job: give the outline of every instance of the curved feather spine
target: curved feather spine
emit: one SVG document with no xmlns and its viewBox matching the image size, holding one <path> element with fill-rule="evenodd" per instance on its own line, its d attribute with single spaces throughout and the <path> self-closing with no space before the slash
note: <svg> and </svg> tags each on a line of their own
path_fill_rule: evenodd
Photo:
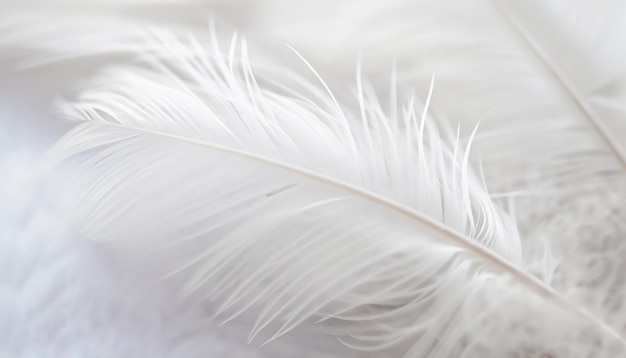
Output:
<svg viewBox="0 0 626 358">
<path fill-rule="evenodd" d="M 624 171 L 626 171 L 626 154 L 619 147 L 617 139 L 613 137 L 609 130 L 602 122 L 599 116 L 586 101 L 585 97 L 567 77 L 563 73 L 558 66 L 548 55 L 531 35 L 526 30 L 521 22 L 516 19 L 503 5 L 499 5 L 499 1 L 493 1 L 499 11 L 512 27 L 519 35 L 531 51 L 540 61 L 570 97 L 584 115 L 590 125 L 606 145 L 610 153 L 614 156 L 621 166 Z"/>
</svg>

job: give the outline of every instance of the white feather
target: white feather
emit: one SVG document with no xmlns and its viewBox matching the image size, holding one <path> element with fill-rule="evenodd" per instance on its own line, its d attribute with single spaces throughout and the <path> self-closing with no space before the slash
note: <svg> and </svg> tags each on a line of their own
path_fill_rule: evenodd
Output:
<svg viewBox="0 0 626 358">
<path fill-rule="evenodd" d="M 609 1 L 584 4 L 468 0 L 462 4 L 430 1 L 357 4 L 348 0 L 327 8 L 323 2 L 286 2 L 278 0 L 260 2 L 250 9 L 209 6 L 264 45 L 285 38 L 326 73 L 330 72 L 342 99 L 342 84 L 352 72 L 354 58 L 359 52 L 364 56 L 365 73 L 378 75 L 373 84 L 381 92 L 380 74 L 386 74 L 390 59 L 397 58 L 401 85 L 425 83 L 435 71 L 438 91 L 430 106 L 438 118 L 467 123 L 460 130 L 470 130 L 479 119 L 483 120 L 475 144 L 490 186 L 504 191 L 519 190 L 534 195 L 517 200 L 517 217 L 522 226 L 523 267 L 584 308 L 622 334 L 626 315 L 621 306 L 625 294 L 622 273 L 623 215 L 619 209 L 624 201 L 623 123 L 624 71 L 622 4 Z M 182 44 L 159 32 L 159 44 L 144 39 L 142 26 L 165 20 L 178 35 L 191 27 L 202 40 L 204 36 L 196 16 L 205 5 L 180 6 L 180 17 L 167 14 L 169 7 L 155 7 L 153 12 L 137 12 L 131 7 L 101 6 L 95 12 L 91 6 L 71 5 L 81 11 L 68 11 L 63 18 L 20 9 L 25 18 L 6 11 L 0 26 L 6 25 L 0 38 L 2 46 L 37 49 L 33 55 L 16 52 L 15 56 L 31 65 L 93 55 L 101 66 L 104 55 L 152 52 L 167 59 L 147 67 L 116 69 L 100 77 L 94 90 L 86 92 L 70 113 L 108 122 L 112 120 L 190 137 L 253 153 L 318 172 L 376 193 L 434 218 L 516 261 L 520 253 L 514 228 L 490 202 L 476 175 L 467 172 L 445 134 L 441 145 L 430 123 L 412 135 L 424 137 L 424 153 L 435 173 L 419 169 L 423 158 L 407 150 L 410 140 L 389 145 L 387 138 L 405 138 L 404 126 L 383 125 L 388 115 L 394 123 L 393 109 L 385 116 L 367 84 L 357 86 L 358 106 L 343 102 L 340 110 L 316 91 L 299 89 L 290 93 L 275 79 L 250 86 L 248 69 L 227 81 L 219 77 L 241 63 L 236 59 L 209 60 L 223 64 L 207 76 L 189 57 L 213 57 L 200 52 L 197 44 Z M 308 118 L 307 124 L 323 136 L 319 138 L 302 135 L 302 128 L 286 120 L 269 121 L 270 126 L 228 127 L 239 123 L 214 121 L 210 136 L 196 121 L 198 114 L 222 118 L 254 116 L 270 117 L 275 112 Z M 193 80 L 219 82 L 229 92 L 238 80 L 241 88 L 227 96 Z M 288 99 L 270 105 L 249 102 L 258 95 L 246 90 L 264 88 L 262 97 Z M 113 233 L 115 228 L 95 220 L 88 230 Z M 258 61 L 268 73 L 282 77 L 272 60 Z M 407 177 L 401 164 L 406 154 L 416 162 Z M 443 188 L 424 199 L 420 193 L 442 180 Z M 407 185 L 414 177 L 429 183 L 418 188 Z M 335 161 L 333 149 L 342 148 L 342 161 Z M 161 118 L 177 118 L 177 124 L 152 121 Z M 246 135 L 245 130 L 266 132 L 267 136 Z M 317 148 L 310 153 L 299 148 L 300 143 Z M 80 225 L 92 222 L 93 217 L 78 217 Z M 326 140 L 333 145 L 326 153 L 320 147 Z M 305 80 L 296 80 L 298 87 L 311 88 Z M 438 199 L 440 192 L 446 193 L 443 206 Z M 24 24 L 38 22 L 38 27 L 24 28 Z M 77 28 L 84 41 L 76 44 Z M 146 122 L 134 123 L 141 116 L 149 117 Z M 244 102 L 243 108 L 224 104 Z M 172 56 L 183 56 L 184 61 L 173 61 Z M 369 173 L 362 177 L 354 178 L 354 173 Z M 400 122 L 408 117 L 401 109 Z M 354 138 L 351 146 L 341 140 Z M 181 107 L 171 113 L 172 103 Z M 379 146 L 385 155 L 374 153 Z M 346 117 L 344 122 L 331 120 Z"/>
<path fill-rule="evenodd" d="M 609 0 L 592 2 L 480 0 L 464 1 L 403 1 L 375 4 L 353 11 L 331 13 L 317 2 L 298 3 L 276 0 L 251 28 L 258 32 L 266 31 L 301 48 L 306 56 L 331 65 L 339 72 L 349 72 L 355 55 L 362 52 L 367 73 L 381 74 L 395 58 L 401 84 L 421 83 L 436 72 L 438 91 L 430 107 L 437 117 L 463 123 L 466 130 L 480 121 L 481 127 L 474 141 L 474 158 L 480 160 L 489 186 L 500 195 L 517 195 L 516 204 L 526 267 L 561 292 L 594 312 L 622 333 L 626 324 L 626 312 L 621 303 L 626 295 L 623 252 L 624 248 L 623 205 L 626 199 L 625 175 L 626 52 L 622 43 L 626 35 L 626 24 L 622 19 L 626 9 L 623 2 Z M 359 7 L 355 2 L 341 2 L 341 8 L 349 10 Z M 325 18 L 323 27 L 319 18 Z"/>
<path fill-rule="evenodd" d="M 238 58 L 234 41 L 226 58 L 214 41 L 208 57 L 196 42 L 182 43 L 162 32 L 156 35 L 160 48 L 142 67 L 121 67 L 106 73 L 64 111 L 85 121 L 62 140 L 49 156 L 52 163 L 79 155 L 79 166 L 63 194 L 70 202 L 75 227 L 82 234 L 111 244 L 126 253 L 145 258 L 151 270 L 184 278 L 186 291 L 206 298 L 225 321 L 249 311 L 256 312 L 249 340 L 262 336 L 271 341 L 304 323 L 320 322 L 325 332 L 338 335 L 345 344 L 363 351 L 382 351 L 407 357 L 476 355 L 497 357 L 534 351 L 567 356 L 611 355 L 621 348 L 621 337 L 605 325 L 513 265 L 520 255 L 515 228 L 492 203 L 481 182 L 468 168 L 465 151 L 441 138 L 424 113 L 419 120 L 410 105 L 396 118 L 388 118 L 373 97 L 360 97 L 361 115 L 355 115 L 303 80 L 291 80 L 301 88 L 291 88 L 274 78 L 254 76 L 245 57 Z M 574 338 L 592 334 L 601 345 L 574 344 Z M 516 304 L 516 310 L 494 315 L 493 308 Z"/>
</svg>

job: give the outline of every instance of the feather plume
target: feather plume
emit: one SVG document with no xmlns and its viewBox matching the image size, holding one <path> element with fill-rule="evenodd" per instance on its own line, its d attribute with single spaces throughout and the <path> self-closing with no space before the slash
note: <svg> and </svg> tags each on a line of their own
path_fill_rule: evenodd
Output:
<svg viewBox="0 0 626 358">
<path fill-rule="evenodd" d="M 141 66 L 112 68 L 63 110 L 68 115 L 85 121 L 61 140 L 49 155 L 51 166 L 68 158 L 80 159 L 63 195 L 69 202 L 76 231 L 147 260 L 146 265 L 168 277 L 182 277 L 184 291 L 207 299 L 224 322 L 250 311 L 256 312 L 249 340 L 273 341 L 300 325 L 318 322 L 320 329 L 356 349 L 410 357 L 476 355 L 496 357 L 538 351 L 558 355 L 612 355 L 623 346 L 617 333 L 519 268 L 519 243 L 514 224 L 491 201 L 479 177 L 468 168 L 468 151 L 438 133 L 426 114 L 416 115 L 413 103 L 399 111 L 396 119 L 385 115 L 375 99 L 357 91 L 361 112 L 355 115 L 337 102 L 331 92 L 324 93 L 305 81 L 294 80 L 295 87 L 255 74 L 233 40 L 226 56 L 214 41 L 208 56 L 194 40 L 184 43 L 165 33 L 155 34 L 160 49 Z M 518 309 L 504 315 L 492 313 L 492 309 L 514 303 Z M 575 338 L 590 338 L 600 346 L 574 345 Z M 553 327 L 551 336 L 545 336 L 547 326 Z"/>
<path fill-rule="evenodd" d="M 471 0 L 462 4 L 427 1 L 366 4 L 342 0 L 332 22 L 321 3 L 265 0 L 250 8 L 186 1 L 173 6 L 156 1 L 117 4 L 56 2 L 71 6 L 71 12 L 27 2 L 0 15 L 0 47 L 30 50 L 13 54 L 27 67 L 44 64 L 58 66 L 59 60 L 95 58 L 95 67 L 124 62 L 105 71 L 73 102 L 63 105 L 63 116 L 86 121 L 65 137 L 50 154 L 50 167 L 71 157 L 64 195 L 75 230 L 118 250 L 124 257 L 142 259 L 151 272 L 176 282 L 186 294 L 209 301 L 209 309 L 222 321 L 250 317 L 251 341 L 281 340 L 296 327 L 311 326 L 338 337 L 345 345 L 380 356 L 530 356 L 543 353 L 553 356 L 621 356 L 625 329 L 623 268 L 624 135 L 624 66 L 622 4 L 609 1 L 586 4 Z M 288 41 L 332 78 L 324 91 L 282 67 L 291 60 L 265 57 L 251 64 L 236 39 L 223 51 L 213 33 L 200 26 L 201 9 L 214 11 L 268 49 L 277 38 Z M 437 72 L 437 95 L 425 101 L 422 115 L 415 114 L 417 100 L 410 96 L 404 107 L 397 105 L 396 87 L 425 83 Z M 364 71 L 374 84 L 363 83 L 358 69 L 355 103 L 349 103 L 345 83 L 358 53 L 364 58 Z M 398 60 L 387 111 L 378 98 L 391 59 Z M 491 200 L 495 196 L 516 196 L 516 216 L 512 219 Z M 436 118 L 462 123 L 456 135 L 425 113 L 428 106 Z M 166 22 L 172 31 L 155 31 L 147 38 L 143 27 Z M 490 187 L 501 193 L 488 195 L 481 173 Z M 480 132 L 470 132 L 480 119 Z M 480 160 L 479 173 L 470 168 Z M 210 38 L 209 53 L 202 48 Z"/>
<path fill-rule="evenodd" d="M 548 4 L 539 1 L 473 0 L 462 3 L 441 1 L 395 2 L 375 5 L 351 14 L 349 23 L 338 11 L 325 28 L 319 28 L 315 16 L 322 16 L 313 2 L 303 11 L 284 10 L 288 2 L 275 0 L 259 22 L 251 26 L 258 32 L 266 26 L 277 36 L 304 49 L 306 57 L 317 58 L 349 72 L 351 57 L 361 52 L 367 64 L 366 73 L 380 74 L 395 57 L 401 84 L 422 82 L 437 72 L 438 95 L 433 98 L 431 110 L 437 117 L 463 123 L 466 130 L 480 121 L 481 129 L 474 139 L 474 158 L 480 161 L 489 187 L 499 195 L 515 197 L 517 218 L 521 232 L 525 266 L 536 275 L 564 294 L 591 310 L 622 332 L 626 326 L 626 314 L 621 303 L 626 295 L 623 272 L 623 205 L 626 199 L 625 175 L 625 143 L 626 55 L 622 42 L 626 35 L 626 26 L 622 18 L 626 10 L 622 2 L 609 1 L 588 2 L 553 1 Z M 345 2 L 345 8 L 357 8 Z M 329 36 L 337 41 L 325 41 Z"/>
</svg>

